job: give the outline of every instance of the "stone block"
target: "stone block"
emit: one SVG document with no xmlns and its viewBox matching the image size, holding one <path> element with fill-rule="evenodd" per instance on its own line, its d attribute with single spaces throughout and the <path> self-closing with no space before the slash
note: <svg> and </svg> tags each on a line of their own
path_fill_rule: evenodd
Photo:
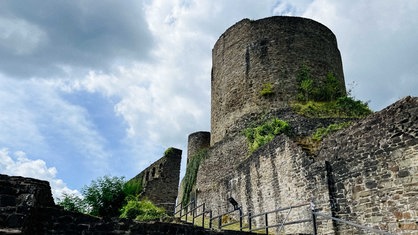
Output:
<svg viewBox="0 0 418 235">
<path fill-rule="evenodd" d="M 0 207 L 15 206 L 16 204 L 16 197 L 11 195 L 3 194 L 2 196 L 0 193 Z"/>
</svg>

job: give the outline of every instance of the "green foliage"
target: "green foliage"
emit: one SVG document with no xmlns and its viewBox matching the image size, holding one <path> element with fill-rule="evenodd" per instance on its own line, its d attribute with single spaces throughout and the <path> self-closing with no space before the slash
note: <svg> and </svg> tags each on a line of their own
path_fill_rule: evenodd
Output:
<svg viewBox="0 0 418 235">
<path fill-rule="evenodd" d="M 372 113 L 367 103 L 357 100 L 351 97 L 341 97 L 337 99 L 336 104 L 336 108 L 340 114 L 341 113 L 348 115 L 346 116 L 362 117 L 366 116 Z"/>
<path fill-rule="evenodd" d="M 266 83 L 262 85 L 262 90 L 260 91 L 260 95 L 264 97 L 270 96 L 274 94 L 273 87 L 274 86 L 270 83 Z"/>
<path fill-rule="evenodd" d="M 68 194 L 64 193 L 62 199 L 59 199 L 58 204 L 57 202 L 58 205 L 63 207 L 64 209 L 69 211 L 82 213 L 86 213 L 89 211 L 88 210 L 87 206 L 82 198 L 73 194 Z"/>
<path fill-rule="evenodd" d="M 326 81 L 324 85 L 321 90 L 322 97 L 321 97 L 323 101 L 331 101 L 335 100 L 340 97 L 345 96 L 341 90 L 341 85 L 339 81 L 338 81 L 333 73 L 328 73 L 326 77 Z"/>
<path fill-rule="evenodd" d="M 166 156 L 171 155 L 174 151 L 175 150 L 171 147 L 167 149 L 164 151 L 164 156 Z"/>
<path fill-rule="evenodd" d="M 300 85 L 301 93 L 299 95 L 299 99 L 303 100 L 304 101 L 308 101 L 310 98 L 310 94 L 312 93 L 313 85 L 313 80 L 309 79 L 304 79 L 306 80 L 302 80 Z"/>
<path fill-rule="evenodd" d="M 342 86 L 333 73 L 329 73 L 327 74 L 324 82 L 322 83 L 316 82 L 320 80 L 311 76 L 310 69 L 304 64 L 300 69 L 297 78 L 299 82 L 298 95 L 297 97 L 299 101 L 305 102 L 310 101 L 333 101 L 340 97 L 345 95 L 341 89 Z"/>
<path fill-rule="evenodd" d="M 128 200 L 126 205 L 122 207 L 123 208 L 119 211 L 121 212 L 120 218 L 124 218 L 135 219 L 141 221 L 147 221 L 158 220 L 167 216 L 164 209 L 156 206 L 150 201 L 146 199 L 140 200 L 136 197 L 128 197 Z"/>
<path fill-rule="evenodd" d="M 190 198 L 190 194 L 196 182 L 197 172 L 198 174 L 198 169 L 202 160 L 207 156 L 208 150 L 206 149 L 202 149 L 192 156 L 191 157 L 189 162 L 187 166 L 186 172 L 184 178 L 184 189 L 183 193 L 182 202 L 183 204 L 187 204 L 189 202 Z"/>
<path fill-rule="evenodd" d="M 127 182 L 123 185 L 123 193 L 127 196 L 131 196 L 129 195 L 135 196 L 140 194 L 143 190 L 143 179 L 142 177 L 138 179 L 131 180 Z"/>
<path fill-rule="evenodd" d="M 349 97 L 339 97 L 337 100 L 328 102 L 322 102 L 310 101 L 303 103 L 293 103 L 292 108 L 298 113 L 305 116 L 310 117 L 314 117 L 327 118 L 331 117 L 348 118 L 361 118 L 366 116 L 372 113 L 367 104 Z"/>
<path fill-rule="evenodd" d="M 115 177 L 105 176 L 91 182 L 90 186 L 86 186 L 82 189 L 82 193 L 84 196 L 84 200 L 86 204 L 90 210 L 89 214 L 97 216 L 108 217 L 113 217 L 119 215 L 119 210 L 122 206 L 124 202 L 125 196 L 123 191 L 124 185 L 124 181 L 123 177 Z"/>
<path fill-rule="evenodd" d="M 283 133 L 288 134 L 290 131 L 290 127 L 287 122 L 276 118 L 271 120 L 264 123 L 259 126 L 252 128 L 248 128 L 244 130 L 244 135 L 246 136 L 249 147 L 250 154 L 255 151 L 255 150 L 271 141 L 276 135 Z"/>
<path fill-rule="evenodd" d="M 352 122 L 342 122 L 344 123 L 332 124 L 325 128 L 318 128 L 315 133 L 311 136 L 312 140 L 316 141 L 320 141 L 325 137 L 331 133 L 332 133 L 345 128 L 352 124 L 350 123 Z"/>
</svg>

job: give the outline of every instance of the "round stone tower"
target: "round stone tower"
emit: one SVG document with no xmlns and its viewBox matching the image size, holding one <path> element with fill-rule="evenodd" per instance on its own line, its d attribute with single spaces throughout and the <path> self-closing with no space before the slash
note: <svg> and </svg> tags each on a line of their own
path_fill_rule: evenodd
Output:
<svg viewBox="0 0 418 235">
<path fill-rule="evenodd" d="M 306 18 L 277 16 L 253 21 L 246 19 L 242 20 L 225 31 L 220 37 L 212 50 L 211 101 L 211 145 L 223 139 L 225 135 L 235 123 L 246 114 L 258 114 L 268 111 L 288 107 L 290 101 L 296 100 L 300 83 L 297 78 L 303 68 L 308 68 L 310 76 L 316 84 L 324 84 L 328 73 L 332 73 L 340 84 L 339 90 L 342 94 L 346 94 L 341 57 L 338 49 L 335 35 L 325 26 L 315 21 Z"/>
<path fill-rule="evenodd" d="M 201 132 L 196 132 L 189 135 L 188 138 L 188 147 L 187 160 L 187 164 L 188 164 L 192 157 L 198 152 L 202 149 L 207 148 L 210 146 L 210 136 L 211 136 L 210 132 L 200 131 Z"/>
</svg>

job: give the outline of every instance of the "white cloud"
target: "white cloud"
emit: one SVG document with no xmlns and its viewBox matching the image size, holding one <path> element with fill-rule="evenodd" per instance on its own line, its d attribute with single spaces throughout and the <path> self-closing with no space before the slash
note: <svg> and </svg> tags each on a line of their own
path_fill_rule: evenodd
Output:
<svg viewBox="0 0 418 235">
<path fill-rule="evenodd" d="M 0 173 L 15 176 L 20 176 L 34 178 L 48 181 L 50 184 L 52 192 L 54 198 L 61 198 L 64 193 L 69 194 L 74 194 L 80 196 L 80 194 L 77 190 L 73 190 L 67 187 L 63 180 L 56 178 L 57 172 L 56 167 L 48 167 L 44 161 L 40 159 L 33 160 L 28 158 L 25 153 L 21 151 L 17 151 L 12 154 L 10 154 L 8 149 L 4 148 L 0 150 Z"/>
</svg>

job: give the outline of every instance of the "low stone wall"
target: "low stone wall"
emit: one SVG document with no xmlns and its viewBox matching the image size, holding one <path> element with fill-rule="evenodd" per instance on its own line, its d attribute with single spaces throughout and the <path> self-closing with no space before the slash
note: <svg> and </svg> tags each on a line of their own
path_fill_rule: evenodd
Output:
<svg viewBox="0 0 418 235">
<path fill-rule="evenodd" d="M 251 234 L 232 231 L 225 231 L 219 232 L 207 230 L 187 224 L 182 224 L 158 222 L 141 223 L 125 219 L 114 218 L 105 220 L 100 218 L 78 213 L 66 211 L 54 204 L 49 184 L 48 182 L 29 178 L 10 176 L 0 174 L 0 234 L 49 234 L 53 235 L 58 234 L 92 234 L 96 235 L 105 234 L 130 234 L 153 235 L 163 235 L 170 234 L 177 235 L 223 234 L 230 235 Z"/>
</svg>

